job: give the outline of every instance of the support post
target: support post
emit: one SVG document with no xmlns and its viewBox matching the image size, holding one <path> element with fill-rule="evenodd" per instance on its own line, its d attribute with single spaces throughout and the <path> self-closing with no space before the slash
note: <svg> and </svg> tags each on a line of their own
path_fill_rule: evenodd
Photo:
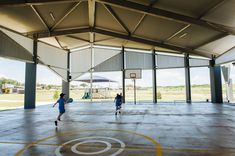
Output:
<svg viewBox="0 0 235 156">
<path fill-rule="evenodd" d="M 91 103 L 93 100 L 93 74 L 94 60 L 94 52 L 93 43 L 91 43 L 91 61 L 90 76 L 90 97 L 91 95 L 90 99 Z"/>
<path fill-rule="evenodd" d="M 211 99 L 212 103 L 223 103 L 222 90 L 221 73 L 221 67 L 219 66 L 215 66 L 215 61 L 213 58 L 210 63 L 210 77 L 211 93 Z"/>
<path fill-rule="evenodd" d="M 62 93 L 67 94 L 65 96 L 65 100 L 67 100 L 70 96 L 70 82 L 69 82 L 62 80 Z"/>
<path fill-rule="evenodd" d="M 187 103 L 191 103 L 191 85 L 190 72 L 189 59 L 189 55 L 187 54 L 186 53 L 184 58 L 185 68 L 185 78 L 186 92 L 186 101 Z"/>
<path fill-rule="evenodd" d="M 34 109 L 36 106 L 36 82 L 37 64 L 38 63 L 37 56 L 37 38 L 38 37 L 34 36 L 33 47 L 33 59 L 34 63 L 26 63 L 25 74 L 25 86 L 24 103 L 24 109 Z"/>
<path fill-rule="evenodd" d="M 70 55 L 71 53 L 68 49 L 67 60 L 67 81 L 63 80 L 62 81 L 62 93 L 67 94 L 65 95 L 66 99 L 65 97 L 66 101 L 70 96 L 70 78 L 71 80 L 70 73 Z"/>
<path fill-rule="evenodd" d="M 125 103 L 125 96 L 126 98 L 125 89 L 125 50 L 123 46 L 122 48 L 122 93 L 123 95 L 122 102 Z"/>
<path fill-rule="evenodd" d="M 133 79 L 134 83 L 134 103 L 136 106 L 136 79 L 135 78 Z"/>
<path fill-rule="evenodd" d="M 153 103 L 157 103 L 157 82 L 156 73 L 157 75 L 156 70 L 156 56 L 155 58 L 156 53 L 154 49 L 153 52 L 152 56 L 153 62 L 152 60 L 153 63 L 152 68 L 153 66 L 152 71 L 153 69 L 152 75 L 153 73 Z"/>
</svg>

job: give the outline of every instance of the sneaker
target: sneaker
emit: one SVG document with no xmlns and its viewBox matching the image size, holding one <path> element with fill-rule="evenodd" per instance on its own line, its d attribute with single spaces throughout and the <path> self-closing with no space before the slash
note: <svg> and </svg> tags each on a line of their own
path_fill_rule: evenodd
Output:
<svg viewBox="0 0 235 156">
<path fill-rule="evenodd" d="M 59 121 L 61 121 L 60 117 L 58 120 Z"/>
<path fill-rule="evenodd" d="M 57 126 L 57 121 L 55 121 L 55 126 Z"/>
</svg>

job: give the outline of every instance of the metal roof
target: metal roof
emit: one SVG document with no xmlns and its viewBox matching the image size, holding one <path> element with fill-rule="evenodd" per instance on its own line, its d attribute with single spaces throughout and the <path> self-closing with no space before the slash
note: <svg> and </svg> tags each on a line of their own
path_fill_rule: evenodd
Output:
<svg viewBox="0 0 235 156">
<path fill-rule="evenodd" d="M 155 49 L 160 51 L 164 51 L 186 53 L 209 57 L 212 55 L 218 56 L 226 52 L 235 46 L 235 16 L 234 12 L 235 4 L 235 0 L 156 0 L 0 0 L 0 24 L 1 26 L 25 35 L 31 37 L 36 34 L 42 41 L 55 46 L 66 49 L 71 49 L 88 45 L 91 43 L 99 45 L 120 46 L 143 49 Z"/>
</svg>

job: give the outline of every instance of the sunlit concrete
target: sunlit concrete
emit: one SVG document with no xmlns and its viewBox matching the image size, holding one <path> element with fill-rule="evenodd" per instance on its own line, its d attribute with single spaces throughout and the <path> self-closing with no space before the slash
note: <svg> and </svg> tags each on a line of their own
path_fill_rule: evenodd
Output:
<svg viewBox="0 0 235 156">
<path fill-rule="evenodd" d="M 21 109 L 5 111 L 0 111 L 0 143 L 1 155 L 6 156 L 17 155 L 32 156 L 54 156 L 57 149 L 61 155 L 76 155 L 71 150 L 72 146 L 76 151 L 87 153 L 97 152 L 99 156 L 106 156 L 114 154 L 122 156 L 156 156 L 160 155 L 169 156 L 186 156 L 190 155 L 195 156 L 235 156 L 235 106 L 204 103 L 180 104 L 164 103 L 155 105 L 142 103 L 137 105 L 129 104 L 124 104 L 122 115 L 114 116 L 114 103 L 72 103 L 67 106 L 66 113 L 56 129 L 54 122 L 57 115 L 57 108 L 52 108 L 52 105 L 40 106 L 33 110 L 25 110 Z M 67 142 L 63 147 L 59 146 Z"/>
</svg>

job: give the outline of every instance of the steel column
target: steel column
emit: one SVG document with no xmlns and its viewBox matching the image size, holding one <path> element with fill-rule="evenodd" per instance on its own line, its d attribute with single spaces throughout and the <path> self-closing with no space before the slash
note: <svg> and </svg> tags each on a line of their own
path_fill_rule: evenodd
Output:
<svg viewBox="0 0 235 156">
<path fill-rule="evenodd" d="M 70 82 L 69 82 L 62 80 L 62 93 L 66 94 L 65 97 L 66 101 L 70 96 L 69 93 L 70 95 Z"/>
<path fill-rule="evenodd" d="M 70 78 L 71 80 L 70 73 L 70 53 L 72 52 L 68 51 L 67 58 L 67 81 L 62 80 L 62 93 L 66 94 L 66 101 L 70 96 Z"/>
<path fill-rule="evenodd" d="M 212 103 L 223 103 L 222 90 L 221 73 L 221 67 L 219 66 L 215 66 L 215 61 L 213 60 L 215 59 L 211 60 L 210 69 L 210 78 L 211 94 L 211 99 Z"/>
<path fill-rule="evenodd" d="M 123 46 L 122 48 L 122 88 L 123 100 L 122 98 L 123 101 L 121 102 L 125 103 L 125 96 L 126 98 L 125 93 L 125 51 Z"/>
<path fill-rule="evenodd" d="M 36 106 L 36 82 L 37 64 L 37 39 L 38 38 L 34 37 L 33 46 L 33 59 L 34 63 L 26 63 L 25 74 L 25 87 L 24 104 L 24 109 L 34 109 Z"/>
<path fill-rule="evenodd" d="M 191 83 L 190 74 L 189 59 L 189 55 L 187 54 L 186 53 L 184 58 L 185 68 L 185 78 L 186 92 L 186 101 L 187 103 L 191 103 Z"/>
<path fill-rule="evenodd" d="M 153 66 L 151 67 L 153 67 L 152 71 L 153 69 L 152 75 L 153 73 L 153 103 L 157 103 L 157 82 L 156 73 L 157 75 L 156 70 L 156 56 L 155 58 L 156 54 L 155 50 L 153 50 L 152 58 L 153 60 Z"/>
</svg>

